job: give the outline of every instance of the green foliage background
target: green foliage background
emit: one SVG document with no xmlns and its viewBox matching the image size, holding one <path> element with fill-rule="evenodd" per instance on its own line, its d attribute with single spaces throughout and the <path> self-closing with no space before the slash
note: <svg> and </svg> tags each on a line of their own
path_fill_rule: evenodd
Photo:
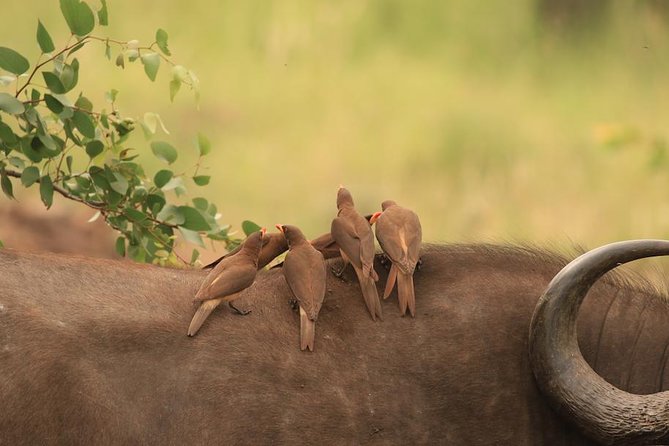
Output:
<svg viewBox="0 0 669 446">
<path fill-rule="evenodd" d="M 590 17 L 569 27 L 541 19 L 536 0 L 478 2 L 423 0 L 412 2 L 392 0 L 324 2 L 303 0 L 238 2 L 205 0 L 194 2 L 109 0 L 109 36 L 151 42 L 158 27 L 169 32 L 171 51 L 200 77 L 203 92 L 198 111 L 188 93 L 169 101 L 166 72 L 152 85 L 139 65 L 121 71 L 103 58 L 104 48 L 80 54 L 81 64 L 96 75 L 80 79 L 81 88 L 101 94 L 91 100 L 102 102 L 104 90 L 119 89 L 118 105 L 126 116 L 139 116 L 147 111 L 159 112 L 181 157 L 196 162 L 194 136 L 203 131 L 213 143 L 207 162 L 212 179 L 205 196 L 217 203 L 223 222 L 237 224 L 248 217 L 269 228 L 275 223 L 298 224 L 312 237 L 327 230 L 335 210 L 335 191 L 341 182 L 351 190 L 362 213 L 376 210 L 383 199 L 392 198 L 416 210 L 422 218 L 426 240 L 488 240 L 577 241 L 591 246 L 616 239 L 669 236 L 668 168 L 665 157 L 669 118 L 669 18 L 655 2 L 615 2 L 596 20 Z M 56 2 L 26 0 L 2 4 L 0 43 L 31 57 L 39 53 L 34 36 L 38 15 L 53 37 L 68 34 Z M 149 151 L 141 156 L 159 168 Z"/>
</svg>

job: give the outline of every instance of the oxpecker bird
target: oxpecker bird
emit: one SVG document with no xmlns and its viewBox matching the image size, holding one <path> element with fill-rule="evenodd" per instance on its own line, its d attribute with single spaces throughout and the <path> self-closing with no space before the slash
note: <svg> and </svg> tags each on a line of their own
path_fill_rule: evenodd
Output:
<svg viewBox="0 0 669 446">
<path fill-rule="evenodd" d="M 382 318 L 381 304 L 375 282 L 379 279 L 374 269 L 374 260 L 375 252 L 374 235 L 368 221 L 355 210 L 353 199 L 349 191 L 341 185 L 337 195 L 337 204 L 338 212 L 331 225 L 331 235 L 339 247 L 344 266 L 350 262 L 354 268 L 360 284 L 364 300 L 373 320 L 377 317 Z"/>
<path fill-rule="evenodd" d="M 253 233 L 246 239 L 237 253 L 220 261 L 211 271 L 204 280 L 193 301 L 202 303 L 193 317 L 188 330 L 188 336 L 194 336 L 212 311 L 222 302 L 226 301 L 231 305 L 232 301 L 239 297 L 239 293 L 253 284 L 258 268 L 258 260 L 265 232 L 265 229 Z"/>
<path fill-rule="evenodd" d="M 287 250 L 288 248 L 286 240 L 282 233 L 272 233 L 263 235 L 262 247 L 258 259 L 258 271 L 266 266 L 273 260 Z M 234 255 L 240 251 L 241 245 L 223 256 L 203 267 L 203 269 L 209 269 L 214 267 L 223 260 Z"/>
<path fill-rule="evenodd" d="M 382 249 L 391 262 L 391 267 L 388 277 L 383 297 L 385 299 L 389 296 L 397 280 L 399 306 L 401 315 L 405 315 L 408 308 L 412 317 L 415 317 L 415 296 L 413 280 L 413 274 L 419 259 L 422 237 L 422 229 L 418 216 L 412 211 L 398 205 L 392 200 L 382 202 L 382 212 L 374 214 L 370 223 L 376 224 L 376 237 Z"/>
<path fill-rule="evenodd" d="M 308 242 L 299 228 L 289 225 L 275 225 L 284 234 L 289 246 L 289 251 L 283 263 L 283 274 L 289 286 L 299 305 L 300 319 L 300 342 L 301 350 L 314 350 L 315 324 L 325 297 L 327 272 L 326 265 L 323 255 Z"/>
<path fill-rule="evenodd" d="M 331 233 L 326 233 L 310 241 L 311 245 L 316 249 L 321 252 L 326 260 L 332 258 L 340 257 L 341 253 L 339 247 L 333 238 Z M 370 221 L 372 214 L 364 216 L 366 220 Z"/>
</svg>

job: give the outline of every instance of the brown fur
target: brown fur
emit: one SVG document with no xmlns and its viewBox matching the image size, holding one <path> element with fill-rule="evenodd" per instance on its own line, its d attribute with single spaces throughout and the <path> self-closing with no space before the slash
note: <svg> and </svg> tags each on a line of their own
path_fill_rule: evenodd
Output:
<svg viewBox="0 0 669 446">
<path fill-rule="evenodd" d="M 16 445 L 51 444 L 85 445 L 136 444 L 300 444 L 347 445 L 361 444 L 534 445 L 591 444 L 550 409 L 535 386 L 527 359 L 527 333 L 534 305 L 549 281 L 566 262 L 558 256 L 526 248 L 455 245 L 423 248 L 423 267 L 415 273 L 414 282 L 420 301 L 417 319 L 402 318 L 392 310 L 381 323 L 369 321 L 352 271 L 346 272 L 347 283 L 328 275 L 328 293 L 318 321 L 317 351 L 306 356 L 295 346 L 299 316 L 289 305 L 290 292 L 279 270 L 264 271 L 238 301 L 253 313 L 242 318 L 216 311 L 195 339 L 183 334 L 192 314 L 191 300 L 206 271 L 164 269 L 131 263 L 0 250 L 0 443 Z M 587 298 L 579 320 L 580 344 L 586 358 L 609 382 L 640 394 L 669 388 L 669 368 L 665 368 L 669 330 L 667 307 L 654 289 L 643 282 L 612 277 L 598 283 Z"/>
</svg>

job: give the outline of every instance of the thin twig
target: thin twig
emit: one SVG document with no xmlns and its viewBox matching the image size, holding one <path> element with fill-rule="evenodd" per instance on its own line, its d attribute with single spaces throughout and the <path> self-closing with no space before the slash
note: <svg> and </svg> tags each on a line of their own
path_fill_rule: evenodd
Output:
<svg viewBox="0 0 669 446">
<path fill-rule="evenodd" d="M 105 203 L 101 202 L 93 201 L 88 201 L 81 198 L 72 194 L 58 185 L 53 184 L 53 189 L 60 194 L 65 197 L 69 199 L 83 204 L 97 210 L 101 210 L 105 209 Z M 5 174 L 10 177 L 21 178 L 21 173 L 11 170 L 5 170 Z M 42 180 L 37 178 L 36 182 L 40 182 Z"/>
</svg>

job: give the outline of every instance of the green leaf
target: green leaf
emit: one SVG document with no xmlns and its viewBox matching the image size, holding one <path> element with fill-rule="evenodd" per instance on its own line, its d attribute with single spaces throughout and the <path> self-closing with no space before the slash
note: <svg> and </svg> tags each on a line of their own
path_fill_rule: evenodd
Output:
<svg viewBox="0 0 669 446">
<path fill-rule="evenodd" d="M 204 186 L 208 184 L 209 184 L 210 178 L 210 176 L 207 176 L 201 175 L 199 176 L 195 176 L 193 177 L 193 181 L 199 186 Z"/>
<path fill-rule="evenodd" d="M 81 132 L 81 134 L 89 138 L 95 138 L 95 125 L 92 119 L 88 114 L 84 112 L 79 110 L 75 110 L 72 120 L 74 121 L 75 128 Z"/>
<path fill-rule="evenodd" d="M 12 130 L 8 125 L 1 121 L 0 122 L 0 141 L 1 141 L 10 146 L 14 146 L 18 141 L 18 137 L 14 134 Z"/>
<path fill-rule="evenodd" d="M 53 194 L 54 190 L 51 178 L 47 174 L 40 179 L 40 193 L 41 199 L 47 208 L 50 208 L 53 202 Z"/>
<path fill-rule="evenodd" d="M 185 221 L 181 226 L 187 229 L 195 231 L 207 231 L 211 230 L 211 226 L 207 223 L 205 219 L 200 212 L 196 209 L 192 207 L 188 206 L 179 206 L 179 209 L 184 217 Z"/>
<path fill-rule="evenodd" d="M 181 86 L 181 81 L 177 79 L 172 79 L 174 80 L 171 80 L 169 85 L 170 89 L 170 100 L 173 101 Z"/>
<path fill-rule="evenodd" d="M 24 104 L 13 96 L 7 93 L 0 93 L 0 110 L 4 111 L 10 114 L 18 115 L 24 112 L 25 108 Z"/>
<path fill-rule="evenodd" d="M 246 220 L 242 222 L 242 229 L 245 235 L 248 236 L 255 232 L 261 230 L 261 227 L 255 223 L 249 220 Z"/>
<path fill-rule="evenodd" d="M 72 174 L 73 168 L 73 157 L 72 155 L 68 155 L 66 158 L 66 162 L 68 169 L 69 174 Z"/>
<path fill-rule="evenodd" d="M 176 149 L 169 144 L 161 141 L 151 142 L 152 151 L 156 157 L 169 164 L 171 164 L 176 160 L 178 155 Z"/>
<path fill-rule="evenodd" d="M 195 207 L 201 211 L 206 212 L 208 208 L 209 204 L 207 200 L 205 198 L 197 197 L 192 200 Z"/>
<path fill-rule="evenodd" d="M 54 93 L 59 94 L 65 94 L 66 90 L 63 84 L 60 79 L 55 73 L 51 72 L 43 72 L 42 74 L 46 83 L 48 88 Z"/>
<path fill-rule="evenodd" d="M 162 29 L 158 29 L 156 33 L 156 43 L 157 45 L 160 49 L 166 56 L 170 56 L 172 54 L 171 53 L 168 48 L 168 35 L 166 31 Z"/>
<path fill-rule="evenodd" d="M 113 190 L 121 195 L 125 195 L 128 189 L 129 185 L 128 180 L 124 176 L 117 172 L 113 172 L 113 179 L 110 179 L 110 185 Z"/>
<path fill-rule="evenodd" d="M 162 209 L 156 216 L 157 219 L 169 224 L 178 225 L 182 225 L 185 221 L 185 217 L 178 206 L 171 205 L 165 205 Z"/>
<path fill-rule="evenodd" d="M 135 209 L 131 208 L 126 208 L 124 211 L 131 221 L 136 222 L 141 222 L 148 219 L 148 216 L 144 213 Z"/>
<path fill-rule="evenodd" d="M 0 47 L 0 68 L 17 75 L 20 75 L 24 73 L 29 69 L 30 65 L 27 59 L 23 56 L 17 52 L 9 48 L 4 47 Z"/>
<path fill-rule="evenodd" d="M 32 136 L 28 136 L 21 139 L 21 150 L 26 157 L 33 162 L 37 163 L 41 161 L 43 157 L 37 150 L 33 148 L 32 140 L 37 139 L 32 137 Z"/>
<path fill-rule="evenodd" d="M 40 175 L 39 169 L 35 166 L 29 166 L 22 171 L 21 177 L 21 181 L 24 187 L 29 187 L 33 184 L 39 179 Z"/>
<path fill-rule="evenodd" d="M 91 101 L 85 97 L 83 96 L 79 96 L 79 97 L 75 103 L 75 107 L 76 107 L 85 111 L 92 112 L 93 110 L 93 105 Z"/>
<path fill-rule="evenodd" d="M 198 259 L 200 255 L 200 252 L 196 249 L 194 249 L 191 256 L 190 264 L 193 265 Z"/>
<path fill-rule="evenodd" d="M 124 257 L 126 253 L 125 244 L 125 237 L 121 236 L 117 238 L 115 245 L 115 249 L 118 254 L 123 257 Z"/>
<path fill-rule="evenodd" d="M 71 64 L 65 64 L 62 71 L 60 75 L 60 79 L 63 86 L 65 90 L 65 92 L 69 91 L 75 87 L 78 81 L 78 75 L 79 63 L 76 57 Z"/>
<path fill-rule="evenodd" d="M 81 49 L 82 48 L 89 42 L 87 41 L 81 41 L 80 43 L 75 46 L 68 52 L 68 56 L 70 56 Z"/>
<path fill-rule="evenodd" d="M 102 26 L 107 26 L 108 24 L 108 10 L 106 0 L 101 0 L 102 5 L 101 9 L 97 12 L 99 24 Z"/>
<path fill-rule="evenodd" d="M 3 242 L 0 240 L 0 248 L 3 248 L 4 246 Z"/>
<path fill-rule="evenodd" d="M 183 180 L 182 177 L 173 177 L 173 178 L 169 180 L 169 182 L 162 187 L 162 191 L 167 192 L 172 190 L 176 190 L 178 191 L 185 188 L 183 184 Z"/>
<path fill-rule="evenodd" d="M 60 0 L 60 8 L 71 32 L 78 36 L 84 36 L 88 34 L 93 30 L 95 23 L 93 12 L 87 4 L 78 0 Z"/>
<path fill-rule="evenodd" d="M 54 44 L 49 34 L 39 19 L 38 21 L 38 25 L 36 37 L 41 50 L 44 53 L 50 53 L 55 50 Z"/>
<path fill-rule="evenodd" d="M 18 157 L 13 156 L 8 158 L 9 163 L 17 168 L 21 170 L 25 168 L 25 161 L 22 159 Z"/>
<path fill-rule="evenodd" d="M 119 53 L 115 61 L 115 65 L 120 67 L 123 68 L 125 67 L 124 55 L 121 53 Z"/>
<path fill-rule="evenodd" d="M 200 156 L 204 156 L 211 152 L 211 146 L 210 142 L 206 136 L 201 133 L 198 133 L 198 145 Z"/>
<path fill-rule="evenodd" d="M 48 109 L 52 112 L 56 114 L 60 114 L 63 110 L 63 106 L 54 96 L 47 94 L 45 94 L 44 98 Z"/>
<path fill-rule="evenodd" d="M 151 52 L 153 53 L 142 54 L 141 59 L 144 66 L 145 71 L 147 75 L 151 81 L 155 81 L 156 77 L 160 64 L 160 54 Z"/>
<path fill-rule="evenodd" d="M 5 169 L 1 170 L 0 171 L 0 185 L 2 189 L 2 190 L 9 198 L 14 199 L 13 192 L 13 187 L 10 178 L 6 174 L 4 170 Z"/>
<path fill-rule="evenodd" d="M 180 232 L 186 241 L 197 245 L 204 248 L 204 243 L 199 233 L 198 232 L 189 230 L 180 226 L 178 228 Z"/>
<path fill-rule="evenodd" d="M 113 103 L 115 102 L 118 94 L 118 90 L 114 89 L 110 90 L 110 91 L 105 93 L 105 97 L 108 102 Z"/>
<path fill-rule="evenodd" d="M 161 188 L 167 184 L 173 176 L 173 172 L 169 170 L 159 170 L 161 171 L 157 172 L 154 178 L 154 183 L 156 187 Z"/>
</svg>

